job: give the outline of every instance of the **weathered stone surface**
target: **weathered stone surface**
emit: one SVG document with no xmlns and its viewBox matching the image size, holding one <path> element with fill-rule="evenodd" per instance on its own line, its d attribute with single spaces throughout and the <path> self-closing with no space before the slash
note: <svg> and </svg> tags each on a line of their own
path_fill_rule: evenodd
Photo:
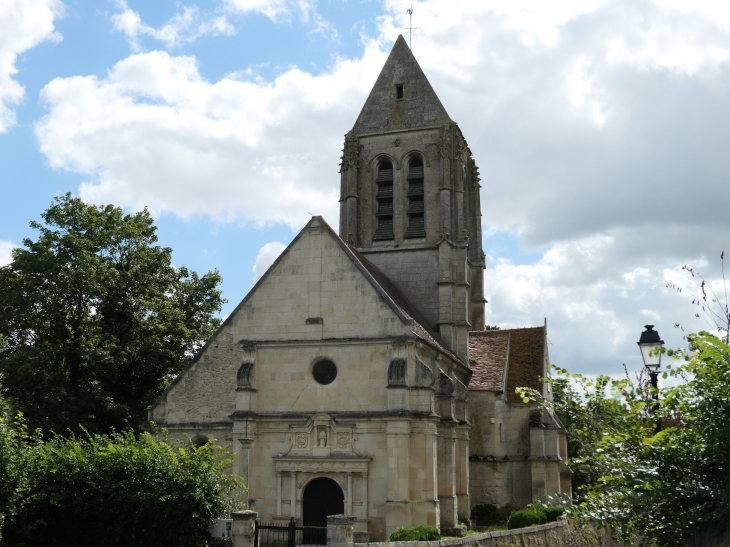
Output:
<svg viewBox="0 0 730 547">
<path fill-rule="evenodd" d="M 403 37 L 399 36 L 353 128 L 353 134 L 375 133 L 396 129 L 410 129 L 447 123 L 451 121 L 445 110 Z M 403 86 L 403 100 L 396 101 L 396 83 Z"/>
<path fill-rule="evenodd" d="M 607 529 L 601 528 L 594 523 L 590 524 L 583 524 L 575 522 L 558 522 L 507 531 L 488 532 L 455 539 L 427 542 L 411 542 L 367 543 L 360 547 L 636 547 L 641 542 L 637 540 L 630 544 L 622 543 L 615 540 Z"/>
<path fill-rule="evenodd" d="M 242 478 L 248 490 L 241 501 L 255 508 L 264 522 L 308 519 L 307 489 L 315 482 L 328 485 L 351 524 L 333 540 L 346 542 L 384 539 L 399 527 L 432 526 L 463 533 L 459 523 L 469 519 L 471 505 L 484 502 L 522 504 L 530 501 L 538 477 L 544 490 L 557 476 L 551 470 L 566 453 L 554 431 L 544 427 L 531 438 L 523 410 L 509 407 L 495 392 L 469 392 L 469 329 L 484 329 L 482 237 L 478 170 L 459 127 L 451 121 L 401 36 L 395 46 L 353 130 L 346 136 L 342 164 L 340 238 L 321 217 L 313 217 L 192 361 L 150 409 L 149 420 L 184 442 L 216 439 L 233 453 L 232 473 Z M 235 518 L 238 542 L 247 538 L 250 513 Z M 393 240 L 376 239 L 379 200 L 386 200 L 380 216 L 392 215 L 392 228 L 385 221 L 379 234 Z M 326 360 L 334 364 L 327 374 L 314 376 L 313 367 Z"/>
<path fill-rule="evenodd" d="M 255 527 L 255 522 L 259 514 L 254 511 L 245 510 L 243 511 L 236 511 L 231 513 L 231 518 L 233 521 L 231 535 L 233 547 L 253 547 L 254 543 Z"/>
<path fill-rule="evenodd" d="M 356 517 L 341 514 L 339 515 L 331 515 L 327 517 L 327 543 L 328 547 L 352 547 L 354 541 L 353 528 L 353 524 L 356 520 Z"/>
</svg>

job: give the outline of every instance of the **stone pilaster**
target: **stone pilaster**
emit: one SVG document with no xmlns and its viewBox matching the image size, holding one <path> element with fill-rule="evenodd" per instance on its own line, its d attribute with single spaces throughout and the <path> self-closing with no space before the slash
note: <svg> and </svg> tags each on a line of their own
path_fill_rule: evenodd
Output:
<svg viewBox="0 0 730 547">
<path fill-rule="evenodd" d="M 231 513 L 231 519 L 233 520 L 231 537 L 233 547 L 253 547 L 254 543 L 255 527 L 255 522 L 258 516 L 258 512 L 245 510 L 243 511 L 236 511 Z"/>
<path fill-rule="evenodd" d="M 327 517 L 327 547 L 352 547 L 354 543 L 353 527 L 356 517 L 343 515 L 331 515 Z"/>
</svg>

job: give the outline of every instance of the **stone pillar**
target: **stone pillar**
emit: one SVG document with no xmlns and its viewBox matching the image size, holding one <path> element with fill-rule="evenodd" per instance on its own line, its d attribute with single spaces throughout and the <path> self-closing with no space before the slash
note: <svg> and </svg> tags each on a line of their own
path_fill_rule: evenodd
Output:
<svg viewBox="0 0 730 547">
<path fill-rule="evenodd" d="M 276 471 L 277 490 L 276 513 L 276 515 L 282 515 L 282 474 L 279 470 L 277 473 Z"/>
<path fill-rule="evenodd" d="M 362 476 L 362 518 L 367 519 L 369 514 L 368 509 L 368 473 L 363 473 Z"/>
<path fill-rule="evenodd" d="M 354 543 L 353 527 L 356 517 L 343 515 L 331 515 L 327 517 L 327 547 L 352 547 Z"/>
<path fill-rule="evenodd" d="M 255 527 L 255 522 L 259 514 L 254 511 L 245 510 L 243 511 L 236 511 L 231 513 L 232 525 L 232 543 L 233 547 L 253 547 L 254 543 Z"/>
<path fill-rule="evenodd" d="M 353 473 L 348 471 L 347 476 L 347 482 L 346 505 L 345 510 L 347 516 L 353 516 Z"/>
<path fill-rule="evenodd" d="M 387 441 L 388 469 L 387 496 L 385 516 L 386 536 L 401 527 L 407 528 L 411 526 L 411 511 L 409 491 L 410 460 L 409 449 L 410 427 L 409 422 L 400 420 L 387 421 Z"/>
<path fill-rule="evenodd" d="M 453 425 L 443 425 L 439 426 L 438 449 L 438 491 L 440 503 L 440 521 L 442 533 L 450 533 L 459 525 L 457 516 L 458 504 L 456 496 L 455 473 L 455 430 Z"/>
<path fill-rule="evenodd" d="M 541 497 L 547 493 L 547 478 L 544 429 L 540 427 L 530 427 L 530 442 L 531 454 L 529 458 L 531 465 L 532 499 L 536 499 Z"/>
<path fill-rule="evenodd" d="M 251 493 L 251 485 L 249 481 L 250 471 L 249 467 L 250 465 L 250 457 L 253 440 L 250 438 L 239 438 L 240 447 L 239 464 L 239 475 L 243 481 L 244 485 L 248 490 L 243 494 L 244 498 L 243 502 L 247 505 L 250 505 Z"/>
<path fill-rule="evenodd" d="M 296 486 L 297 472 L 295 471 L 290 472 L 291 477 L 290 500 L 290 517 L 296 517 L 296 496 L 297 490 Z"/>
<path fill-rule="evenodd" d="M 456 493 L 458 505 L 457 514 L 459 520 L 461 521 L 470 519 L 470 511 L 469 476 L 469 426 L 456 426 L 456 437 L 457 441 L 455 466 L 457 478 L 456 481 Z"/>
</svg>

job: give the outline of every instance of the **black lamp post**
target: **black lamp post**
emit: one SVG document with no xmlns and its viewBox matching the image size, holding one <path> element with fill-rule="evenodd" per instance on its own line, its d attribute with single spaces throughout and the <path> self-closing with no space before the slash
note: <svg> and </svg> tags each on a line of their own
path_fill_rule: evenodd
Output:
<svg viewBox="0 0 730 547">
<path fill-rule="evenodd" d="M 654 405 L 654 410 L 656 416 L 659 411 L 658 396 L 658 377 L 661 361 L 661 353 L 660 349 L 663 347 L 664 341 L 660 339 L 659 333 L 653 330 L 654 325 L 645 325 L 646 330 L 642 333 L 638 344 L 640 348 L 645 366 L 650 376 L 653 393 L 653 398 L 657 401 Z M 657 433 L 661 431 L 661 420 L 657 416 L 655 429 Z"/>
</svg>

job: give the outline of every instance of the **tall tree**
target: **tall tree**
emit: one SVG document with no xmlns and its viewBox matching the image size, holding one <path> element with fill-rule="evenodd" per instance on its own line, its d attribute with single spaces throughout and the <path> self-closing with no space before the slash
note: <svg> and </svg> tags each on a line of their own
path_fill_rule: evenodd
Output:
<svg viewBox="0 0 730 547">
<path fill-rule="evenodd" d="M 147 210 L 129 216 L 113 205 L 95 207 L 69 195 L 57 198 L 42 215 L 44 223 L 30 222 L 40 233 L 38 240 L 25 239 L 24 248 L 14 249 L 12 263 L 0 269 L 0 333 L 6 340 L 0 351 L 0 366 L 5 394 L 24 415 L 29 427 L 58 432 L 77 431 L 82 427 L 93 433 L 138 426 L 145 419 L 145 410 L 220 324 L 217 315 L 224 301 L 218 288 L 222 280 L 217 270 L 201 277 L 183 267 L 177 269 L 171 265 L 172 249 L 158 246 L 155 223 Z"/>
</svg>

